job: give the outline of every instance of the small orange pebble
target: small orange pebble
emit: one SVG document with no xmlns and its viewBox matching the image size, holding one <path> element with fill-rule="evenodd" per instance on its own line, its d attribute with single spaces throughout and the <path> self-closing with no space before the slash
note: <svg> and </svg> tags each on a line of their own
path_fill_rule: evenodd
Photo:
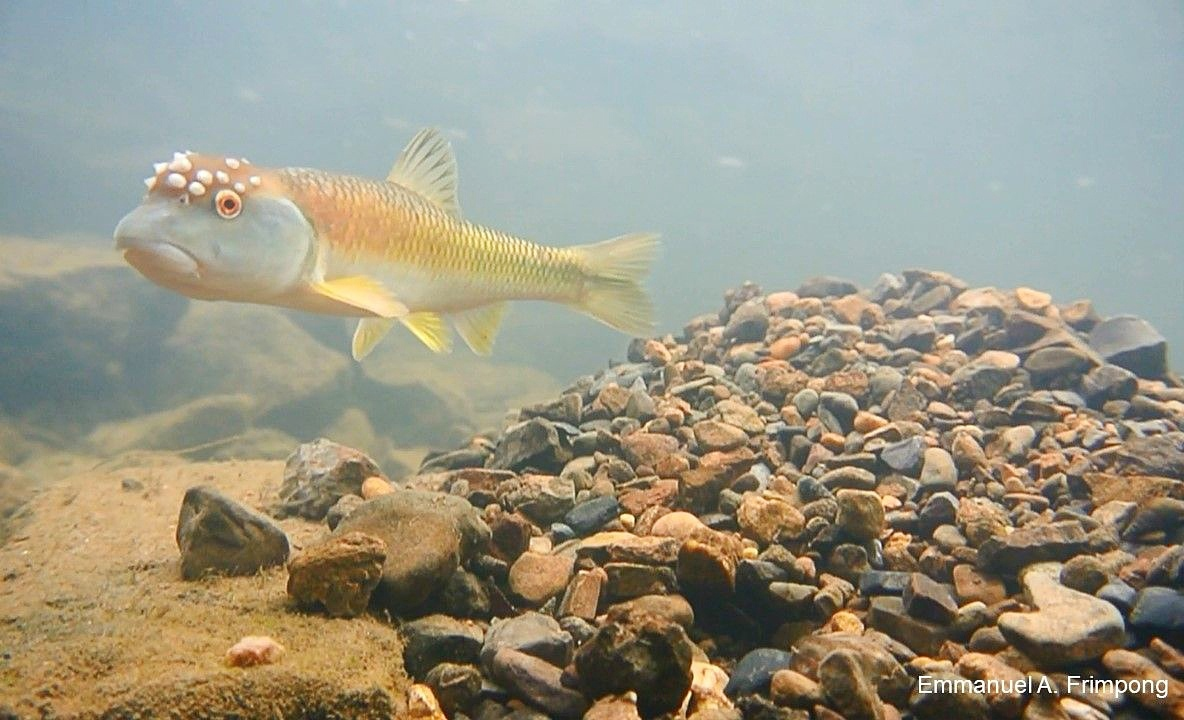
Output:
<svg viewBox="0 0 1184 720">
<path fill-rule="evenodd" d="M 799 337 L 795 336 L 789 336 L 778 339 L 769 346 L 769 353 L 771 357 L 780 360 L 785 360 L 796 354 L 801 349 L 801 341 Z"/>
<path fill-rule="evenodd" d="M 365 479 L 361 486 L 361 494 L 364 499 L 368 500 L 376 497 L 394 492 L 394 489 L 389 482 L 378 476 L 372 476 Z"/>
<path fill-rule="evenodd" d="M 233 667 L 247 667 L 275 663 L 281 658 L 285 650 L 283 646 L 268 636 L 245 636 L 228 650 L 226 654 L 226 663 Z"/>
<path fill-rule="evenodd" d="M 842 452 L 845 444 L 845 437 L 839 433 L 827 432 L 820 437 L 819 442 L 825 447 L 833 452 Z"/>
</svg>

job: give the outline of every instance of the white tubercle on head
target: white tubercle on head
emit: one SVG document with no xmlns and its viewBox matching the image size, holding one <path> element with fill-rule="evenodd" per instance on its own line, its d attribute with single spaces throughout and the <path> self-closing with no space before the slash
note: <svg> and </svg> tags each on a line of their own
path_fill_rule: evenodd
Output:
<svg viewBox="0 0 1184 720">
<path fill-rule="evenodd" d="M 184 176 L 176 172 L 171 172 L 166 178 L 167 184 L 173 188 L 180 189 L 186 186 L 187 182 Z"/>
<path fill-rule="evenodd" d="M 233 170 L 239 169 L 241 164 L 238 159 L 228 157 L 224 160 L 227 167 Z"/>
<path fill-rule="evenodd" d="M 188 192 L 195 196 L 203 196 L 206 192 L 206 186 L 198 181 L 194 181 L 188 184 Z"/>
<path fill-rule="evenodd" d="M 219 170 L 214 173 L 214 176 L 219 183 L 224 184 L 228 184 L 230 180 L 229 175 L 225 171 Z"/>
<path fill-rule="evenodd" d="M 194 174 L 195 179 L 200 183 L 207 186 L 213 184 L 213 174 L 209 171 L 205 169 L 200 169 Z"/>
<path fill-rule="evenodd" d="M 178 152 L 174 154 L 173 160 L 168 164 L 167 168 L 173 172 L 184 173 L 190 172 L 193 168 L 192 163 L 186 155 Z"/>
<path fill-rule="evenodd" d="M 168 163 L 164 162 L 158 162 L 153 165 L 154 174 L 159 175 L 168 169 Z"/>
<path fill-rule="evenodd" d="M 248 178 L 248 182 L 254 187 L 259 187 L 261 184 L 261 177 L 253 175 Z"/>
<path fill-rule="evenodd" d="M 241 182 L 235 182 L 233 187 L 235 191 L 241 195 L 246 192 L 246 186 Z"/>
<path fill-rule="evenodd" d="M 157 177 L 155 175 L 144 179 L 143 181 L 149 191 L 151 191 L 155 186 L 157 181 Z"/>
</svg>

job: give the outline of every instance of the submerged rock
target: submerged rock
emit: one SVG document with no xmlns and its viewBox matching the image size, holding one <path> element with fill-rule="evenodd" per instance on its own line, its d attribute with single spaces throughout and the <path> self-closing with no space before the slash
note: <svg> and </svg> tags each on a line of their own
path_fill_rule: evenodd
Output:
<svg viewBox="0 0 1184 720">
<path fill-rule="evenodd" d="M 301 444 L 288 458 L 285 465 L 283 482 L 279 492 L 279 501 L 272 512 L 278 517 L 296 516 L 320 521 L 339 499 L 347 495 L 362 496 L 362 485 L 369 478 L 383 475 L 376 463 L 364 453 L 321 437 L 313 442 Z"/>
<path fill-rule="evenodd" d="M 1121 646 L 1126 638 L 1123 617 L 1114 606 L 1104 600 L 1064 587 L 1059 580 L 1061 566 L 1055 562 L 1028 568 L 1022 579 L 1025 591 L 1037 611 L 1028 613 L 1013 612 L 1001 614 L 998 624 L 1006 639 L 1044 668 L 1056 669 L 1099 658 L 1108 651 Z"/>
<path fill-rule="evenodd" d="M 288 558 L 290 547 L 286 534 L 268 518 L 245 507 L 210 487 L 198 486 L 189 489 L 185 494 L 177 524 L 176 540 L 181 553 L 181 574 L 184 579 L 195 579 L 208 572 L 222 572 L 234 575 L 251 574 L 261 569 L 283 564 Z"/>
<path fill-rule="evenodd" d="M 374 592 L 375 601 L 393 613 L 400 614 L 416 611 L 434 590 L 442 587 L 458 568 L 489 542 L 490 530 L 470 504 L 460 497 L 423 491 L 401 490 L 394 493 L 377 497 L 362 504 L 337 525 L 333 535 L 342 536 L 352 532 L 360 532 L 381 539 L 388 549 L 380 580 Z"/>
<path fill-rule="evenodd" d="M 353 617 L 365 611 L 372 592 L 378 584 L 387 552 L 386 545 L 381 539 L 361 533 L 353 532 L 333 538 L 307 549 L 289 563 L 288 594 L 300 604 L 321 604 L 332 617 Z"/>
</svg>

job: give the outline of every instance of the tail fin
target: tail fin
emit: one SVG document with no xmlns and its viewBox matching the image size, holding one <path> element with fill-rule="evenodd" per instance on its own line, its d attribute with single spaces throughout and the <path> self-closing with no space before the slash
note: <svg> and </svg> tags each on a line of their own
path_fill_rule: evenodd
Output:
<svg viewBox="0 0 1184 720">
<path fill-rule="evenodd" d="M 658 251 L 658 234 L 639 233 L 620 236 L 606 241 L 574 248 L 583 258 L 588 272 L 583 298 L 577 306 L 580 310 L 601 322 L 620 331 L 637 336 L 649 334 L 653 327 L 653 306 L 641 283 Z"/>
</svg>

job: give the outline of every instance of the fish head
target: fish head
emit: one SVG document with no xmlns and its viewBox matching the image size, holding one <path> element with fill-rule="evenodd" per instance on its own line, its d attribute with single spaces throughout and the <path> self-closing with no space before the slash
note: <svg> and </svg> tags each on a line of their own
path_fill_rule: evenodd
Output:
<svg viewBox="0 0 1184 720">
<path fill-rule="evenodd" d="M 176 153 L 171 161 L 154 165 L 155 174 L 144 181 L 149 189 L 141 204 L 120 221 L 114 232 L 115 245 L 130 265 L 155 283 L 186 296 L 203 299 L 265 303 L 290 291 L 306 277 L 315 255 L 315 231 L 299 208 L 288 198 L 274 175 L 241 159 Z"/>
</svg>

